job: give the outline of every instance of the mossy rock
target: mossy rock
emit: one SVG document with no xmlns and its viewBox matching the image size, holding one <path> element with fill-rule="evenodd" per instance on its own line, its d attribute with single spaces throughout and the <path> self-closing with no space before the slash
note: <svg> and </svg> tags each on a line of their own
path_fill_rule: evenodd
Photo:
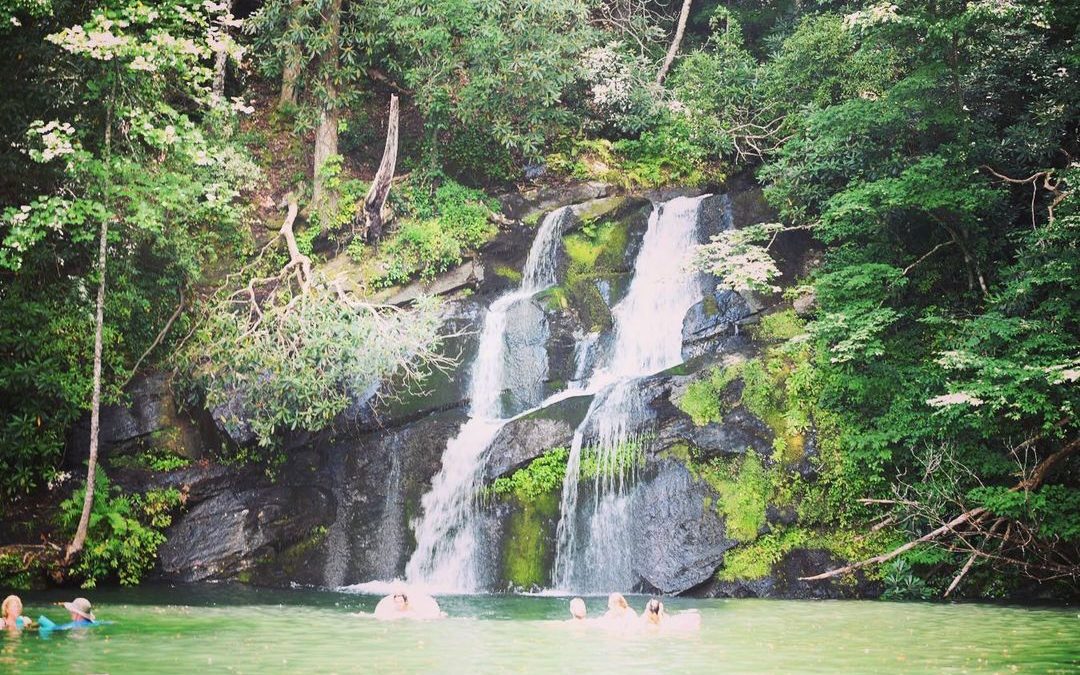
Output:
<svg viewBox="0 0 1080 675">
<path fill-rule="evenodd" d="M 509 518 L 502 553 L 502 575 L 508 587 L 524 589 L 540 588 L 547 585 L 554 554 L 553 546 L 559 511 L 558 491 L 553 491 L 523 502 L 519 497 L 514 497 L 514 509 Z"/>
</svg>

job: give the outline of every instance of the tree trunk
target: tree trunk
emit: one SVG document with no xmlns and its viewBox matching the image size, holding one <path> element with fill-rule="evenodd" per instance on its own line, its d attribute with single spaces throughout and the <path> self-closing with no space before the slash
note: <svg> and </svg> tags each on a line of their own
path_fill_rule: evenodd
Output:
<svg viewBox="0 0 1080 675">
<path fill-rule="evenodd" d="M 313 204 L 324 226 L 331 224 L 333 215 L 337 212 L 338 196 L 336 190 L 328 187 L 325 167 L 328 160 L 337 154 L 338 146 L 338 107 L 336 86 L 334 82 L 338 67 L 338 60 L 340 45 L 340 19 L 342 0 L 331 0 L 323 16 L 329 32 L 329 46 L 323 57 L 322 70 L 324 99 L 321 106 L 319 126 L 316 131 L 314 155 Z"/>
<path fill-rule="evenodd" d="M 662 85 L 679 51 L 687 23 L 691 5 L 691 0 L 683 0 L 675 35 L 667 53 L 661 68 L 657 75 L 656 82 L 657 85 Z"/>
<path fill-rule="evenodd" d="M 99 282 L 96 305 L 96 313 L 93 372 L 90 438 L 86 488 L 81 515 L 73 540 L 67 548 L 66 557 L 69 560 L 83 548 L 87 535 L 89 518 L 92 511 L 99 439 L 103 338 L 103 318 L 106 283 L 106 267 L 108 219 L 103 217 L 100 229 L 99 254 L 98 260 Z"/>
<path fill-rule="evenodd" d="M 298 92 L 299 80 L 302 69 L 302 55 L 299 46 L 291 42 L 287 42 L 285 46 L 284 66 L 282 78 L 282 83 L 278 107 L 296 106 L 298 100 Z M 291 0 L 290 5 L 290 13 L 288 25 L 288 34 L 293 33 L 299 25 L 298 14 L 303 0 Z"/>
<path fill-rule="evenodd" d="M 395 169 L 398 145 L 399 110 L 398 97 L 391 94 L 390 101 L 387 132 L 383 155 L 379 167 L 364 201 L 363 211 L 366 222 L 366 237 L 369 242 L 377 242 L 381 238 L 384 221 L 382 212 L 390 189 Z"/>
</svg>

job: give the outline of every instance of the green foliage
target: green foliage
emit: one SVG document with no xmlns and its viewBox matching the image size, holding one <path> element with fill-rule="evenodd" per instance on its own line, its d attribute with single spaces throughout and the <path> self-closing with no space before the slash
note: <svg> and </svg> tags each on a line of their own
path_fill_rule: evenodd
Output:
<svg viewBox="0 0 1080 675">
<path fill-rule="evenodd" d="M 252 459 L 271 452 L 278 433 L 285 430 L 318 430 L 324 428 L 360 393 L 400 371 L 405 371 L 409 382 L 423 377 L 422 365 L 432 356 L 440 323 L 435 299 L 421 298 L 410 311 L 359 311 L 341 302 L 328 290 L 295 296 L 296 302 L 284 298 L 281 305 L 263 309 L 271 317 L 251 328 L 246 311 L 238 312 L 228 303 L 212 309 L 179 359 L 188 404 L 222 410 L 222 422 L 235 437 L 244 437 L 249 430 L 255 434 L 260 450 Z"/>
<path fill-rule="evenodd" d="M 33 588 L 46 571 L 45 567 L 40 558 L 33 556 L 26 556 L 16 553 L 0 554 L 0 584 L 7 588 L 26 590 Z"/>
<path fill-rule="evenodd" d="M 923 508 L 941 508 L 930 520 L 949 517 L 960 506 L 982 506 L 1039 534 L 1024 550 L 1008 552 L 1019 559 L 1075 555 L 1075 459 L 1038 490 L 1015 493 L 1015 466 L 1008 449 L 1029 438 L 1043 459 L 1075 435 L 1079 302 L 1075 187 L 1080 175 L 1060 159 L 1062 150 L 1071 157 L 1080 96 L 1054 78 L 1023 73 L 1071 72 L 1076 63 L 1071 42 L 1058 28 L 1076 18 L 1071 11 L 1023 1 L 992 12 L 980 5 L 857 5 L 844 18 L 807 11 L 790 34 L 777 33 L 769 59 L 758 63 L 737 31 L 716 32 L 701 52 L 684 57 L 672 83 L 689 112 L 696 139 L 715 153 L 739 153 L 737 128 L 744 123 L 761 134 L 761 180 L 784 225 L 808 230 L 826 248 L 812 279 L 816 316 L 802 345 L 768 349 L 760 363 L 745 366 L 743 403 L 779 433 L 802 431 L 811 420 L 817 432 L 821 483 L 805 495 L 799 510 L 815 518 L 857 523 L 877 509 L 855 505 L 856 498 L 893 496 L 893 487 L 910 490 Z M 731 287 L 773 290 L 778 270 L 768 248 L 781 224 L 721 235 L 698 259 Z M 892 513 L 910 525 L 909 537 L 925 533 L 928 515 Z M 758 337 L 794 337 L 795 326 L 764 325 Z M 923 587 L 895 569 L 896 585 L 921 596 Z M 955 556 L 935 562 L 932 573 L 941 574 L 959 562 Z M 777 116 L 772 128 L 754 110 Z M 927 475 L 911 486 L 898 476 Z M 933 448 L 933 463 L 921 456 Z"/>
<path fill-rule="evenodd" d="M 514 496 L 524 503 L 531 502 L 550 492 L 561 489 L 565 475 L 569 451 L 565 448 L 554 448 L 533 460 L 525 467 L 516 471 L 510 476 L 497 478 L 490 487 L 490 493 L 500 496 Z"/>
<path fill-rule="evenodd" d="M 736 540 L 748 542 L 757 538 L 760 530 L 765 525 L 766 507 L 772 491 L 768 477 L 759 458 L 755 452 L 749 449 L 740 461 L 726 465 L 714 463 L 708 467 L 704 477 L 717 491 L 719 495 L 718 509 L 725 518 L 727 535 Z"/>
<path fill-rule="evenodd" d="M 803 529 L 794 528 L 766 534 L 749 544 L 739 546 L 725 554 L 723 565 L 717 573 L 717 578 L 722 581 L 754 580 L 764 577 L 771 573 L 773 566 L 783 558 L 787 553 L 796 548 L 806 546 L 812 537 Z"/>
<path fill-rule="evenodd" d="M 895 543 L 890 534 L 879 532 L 869 536 L 845 528 L 825 530 L 815 529 L 800 526 L 774 530 L 748 543 L 739 545 L 725 554 L 723 566 L 717 571 L 717 578 L 722 581 L 754 580 L 770 575 L 775 564 L 781 561 L 786 554 L 797 548 L 826 550 L 840 560 L 849 561 L 861 560 L 889 549 Z M 868 578 L 877 578 L 874 570 L 866 570 Z"/>
<path fill-rule="evenodd" d="M 909 563 L 902 558 L 897 558 L 890 563 L 883 576 L 883 580 L 885 588 L 881 596 L 882 600 L 926 600 L 931 597 L 932 591 L 922 579 L 916 576 Z"/>
<path fill-rule="evenodd" d="M 628 190 L 676 185 L 695 186 L 721 182 L 724 177 L 722 170 L 708 159 L 704 150 L 689 139 L 689 130 L 675 117 L 653 130 L 642 132 L 638 138 L 624 139 L 613 142 L 606 139 L 581 139 L 573 142 L 568 151 L 552 153 L 547 158 L 547 163 L 554 171 L 584 180 L 596 180 L 614 183 Z"/>
<path fill-rule="evenodd" d="M 117 489 L 111 488 L 105 474 L 99 470 L 97 474 L 94 502 L 90 517 L 86 543 L 72 570 L 81 579 L 84 588 L 92 588 L 100 581 L 118 579 L 122 585 L 134 585 L 152 568 L 160 545 L 166 540 L 163 531 L 171 524 L 174 511 L 183 501 L 180 492 L 173 488 L 132 495 L 123 494 Z M 70 537 L 80 518 L 85 490 L 79 490 L 60 504 L 59 524 Z"/>
<path fill-rule="evenodd" d="M 1027 492 L 1014 491 L 1003 487 L 977 487 L 969 491 L 967 496 L 971 503 L 987 508 L 992 514 L 1035 524 L 1040 535 L 1048 539 L 1059 539 L 1065 542 L 1080 542 L 1080 520 L 1075 515 L 1080 512 L 1080 489 L 1058 484 L 1041 486 L 1038 490 Z"/>
<path fill-rule="evenodd" d="M 123 455 L 114 458 L 110 457 L 109 464 L 116 467 L 126 468 L 145 469 L 154 471 L 167 472 L 189 467 L 192 463 L 189 459 L 163 447 L 152 447 L 146 450 L 130 455 Z"/>
<path fill-rule="evenodd" d="M 388 53 L 398 58 L 391 69 L 401 73 L 424 117 L 430 140 L 428 152 L 436 152 L 444 135 L 463 130 L 482 130 L 500 145 L 528 157 L 537 157 L 550 135 L 569 121 L 567 111 L 557 104 L 576 77 L 575 58 L 591 38 L 587 5 L 579 0 L 541 0 L 524 4 L 479 3 L 468 0 L 426 0 L 418 5 L 412 0 L 392 0 L 372 5 L 370 30 L 378 33 L 377 43 L 385 44 Z"/>
<path fill-rule="evenodd" d="M 706 378 L 694 382 L 687 386 L 685 393 L 676 401 L 676 405 L 684 412 L 690 415 L 695 425 L 700 426 L 721 421 L 727 407 L 724 397 L 724 393 L 730 384 L 741 375 L 741 368 L 735 365 L 712 369 Z"/>
<path fill-rule="evenodd" d="M 0 185 L 0 394 L 5 406 L 0 436 L 0 492 L 6 501 L 42 486 L 55 474 L 66 430 L 89 405 L 94 327 L 93 290 L 96 285 L 97 230 L 103 221 L 110 221 L 104 334 L 103 395 L 105 403 L 118 403 L 136 360 L 153 342 L 187 290 L 204 281 L 209 271 L 248 246 L 247 207 L 236 200 L 259 176 L 245 152 L 229 137 L 234 127 L 234 110 L 210 101 L 211 57 L 209 27 L 221 14 L 193 1 L 151 7 L 119 1 L 99 8 L 58 3 L 0 46 L 4 59 L 21 65 L 0 75 L 3 89 L 27 94 L 9 98 L 0 116 L 3 174 L 22 178 Z M 167 353 L 180 330 L 170 332 L 156 354 Z M 223 36 L 223 44 L 232 52 L 232 40 Z"/>
<path fill-rule="evenodd" d="M 411 186 L 404 192 L 403 207 L 407 215 L 392 234 L 386 240 L 376 263 L 383 270 L 374 280 L 375 287 L 386 287 L 407 282 L 416 277 L 428 280 L 462 262 L 465 253 L 480 246 L 497 232 L 497 228 L 490 222 L 489 215 L 499 207 L 482 193 L 447 179 L 434 190 L 423 184 Z"/>
<path fill-rule="evenodd" d="M 718 422 L 722 419 L 723 411 L 721 401 L 722 391 L 714 388 L 711 378 L 690 383 L 684 394 L 677 400 L 677 404 L 680 409 L 691 417 L 695 425 L 702 426 L 711 423 Z"/>
<path fill-rule="evenodd" d="M 796 314 L 794 310 L 789 309 L 783 311 L 771 313 L 762 317 L 760 322 L 755 328 L 755 335 L 760 339 L 768 341 L 783 340 L 789 340 L 806 332 L 805 323 Z"/>
</svg>

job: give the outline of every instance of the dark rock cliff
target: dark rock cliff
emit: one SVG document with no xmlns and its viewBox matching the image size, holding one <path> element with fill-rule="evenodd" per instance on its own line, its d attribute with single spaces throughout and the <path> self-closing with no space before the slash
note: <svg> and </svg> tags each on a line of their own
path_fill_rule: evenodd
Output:
<svg viewBox="0 0 1080 675">
<path fill-rule="evenodd" d="M 130 490 L 172 485 L 184 489 L 187 501 L 160 552 L 160 573 L 165 578 L 185 581 L 231 579 L 274 585 L 296 583 L 332 586 L 400 576 L 415 545 L 412 522 L 420 516 L 420 501 L 441 465 L 442 452 L 466 418 L 468 366 L 476 352 L 476 337 L 486 305 L 513 284 L 495 269 L 521 270 L 534 230 L 519 223 L 484 247 L 467 284 L 475 291 L 448 296 L 446 311 L 447 351 L 461 358 L 459 368 L 432 376 L 424 390 L 389 398 L 362 396 L 330 431 L 287 439 L 288 458 L 273 481 L 257 470 L 228 468 L 204 462 L 171 473 L 119 468 L 109 470 Z M 722 596 L 838 597 L 874 595 L 874 584 L 806 584 L 797 578 L 837 562 L 828 551 L 806 548 L 788 550 L 767 575 L 756 579 L 722 582 L 715 577 L 728 552 L 740 546 L 717 505 L 717 487 L 697 474 L 696 465 L 755 453 L 767 465 L 777 439 L 769 425 L 739 404 L 725 411 L 718 421 L 697 425 L 676 405 L 690 384 L 721 363 L 754 354 L 759 348 L 745 330 L 775 299 L 741 296 L 705 280 L 702 299 L 687 314 L 682 327 L 685 365 L 639 382 L 642 414 L 636 421 L 646 442 L 633 500 L 633 568 L 642 591 Z M 606 187 L 589 185 L 558 195 L 507 198 L 510 217 L 534 216 L 565 202 L 594 199 L 575 207 L 576 225 L 605 226 L 607 247 L 597 253 L 595 268 L 584 273 L 564 257 L 559 263 L 560 285 L 518 306 L 509 321 L 505 341 L 512 374 L 503 393 L 504 408 L 511 413 L 525 411 L 578 377 L 582 366 L 601 357 L 610 340 L 610 308 L 624 295 L 648 220 L 650 205 L 644 198 L 610 197 Z M 485 556 L 490 557 L 493 591 L 520 585 L 522 577 L 542 586 L 553 562 L 558 493 L 531 500 L 488 499 L 479 520 Z M 169 441 L 185 456 L 201 459 L 226 430 L 208 414 L 194 421 L 177 414 L 163 377 L 136 385 L 130 407 L 110 409 L 105 414 L 105 462 L 141 444 Z M 592 397 L 575 395 L 506 423 L 488 450 L 484 481 L 512 476 L 554 448 L 568 448 Z M 704 200 L 700 228 L 702 241 L 726 228 L 765 221 L 772 217 L 755 187 L 739 184 L 736 190 Z M 799 268 L 800 241 L 784 241 L 787 272 Z M 788 518 L 782 508 L 771 508 L 770 523 Z M 806 461 L 799 471 L 812 481 L 814 467 Z M 523 325 L 542 325 L 542 332 L 520 330 Z"/>
</svg>

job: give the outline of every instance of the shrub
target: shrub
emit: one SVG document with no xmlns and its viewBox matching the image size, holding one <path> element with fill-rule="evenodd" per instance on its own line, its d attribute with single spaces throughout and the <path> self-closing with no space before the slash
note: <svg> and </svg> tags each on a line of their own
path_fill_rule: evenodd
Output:
<svg viewBox="0 0 1080 675">
<path fill-rule="evenodd" d="M 489 488 L 491 494 L 502 496 L 515 496 L 523 502 L 528 502 L 536 499 L 545 494 L 561 488 L 565 476 L 569 451 L 561 447 L 552 449 L 536 458 L 525 467 L 516 471 L 510 476 L 496 479 Z"/>
<path fill-rule="evenodd" d="M 172 513 L 183 501 L 181 493 L 173 488 L 138 494 L 123 494 L 117 489 L 112 489 L 106 476 L 99 468 L 95 486 L 95 497 L 90 517 L 86 543 L 72 571 L 82 579 L 83 588 L 93 588 L 99 581 L 116 578 L 124 585 L 136 585 L 145 573 L 151 569 L 157 556 L 157 549 L 166 540 L 162 531 L 172 523 Z M 68 535 L 73 534 L 80 518 L 85 492 L 82 488 L 60 504 L 59 522 Z"/>
<path fill-rule="evenodd" d="M 427 280 L 461 263 L 465 252 L 478 247 L 496 233 L 498 229 L 489 221 L 489 214 L 498 207 L 481 192 L 463 186 L 451 180 L 446 180 L 432 192 L 428 187 L 412 185 L 402 191 L 399 206 L 406 213 L 396 231 L 385 241 L 380 261 L 383 272 L 373 280 L 376 287 L 386 287 L 407 282 L 416 277 Z"/>
</svg>

